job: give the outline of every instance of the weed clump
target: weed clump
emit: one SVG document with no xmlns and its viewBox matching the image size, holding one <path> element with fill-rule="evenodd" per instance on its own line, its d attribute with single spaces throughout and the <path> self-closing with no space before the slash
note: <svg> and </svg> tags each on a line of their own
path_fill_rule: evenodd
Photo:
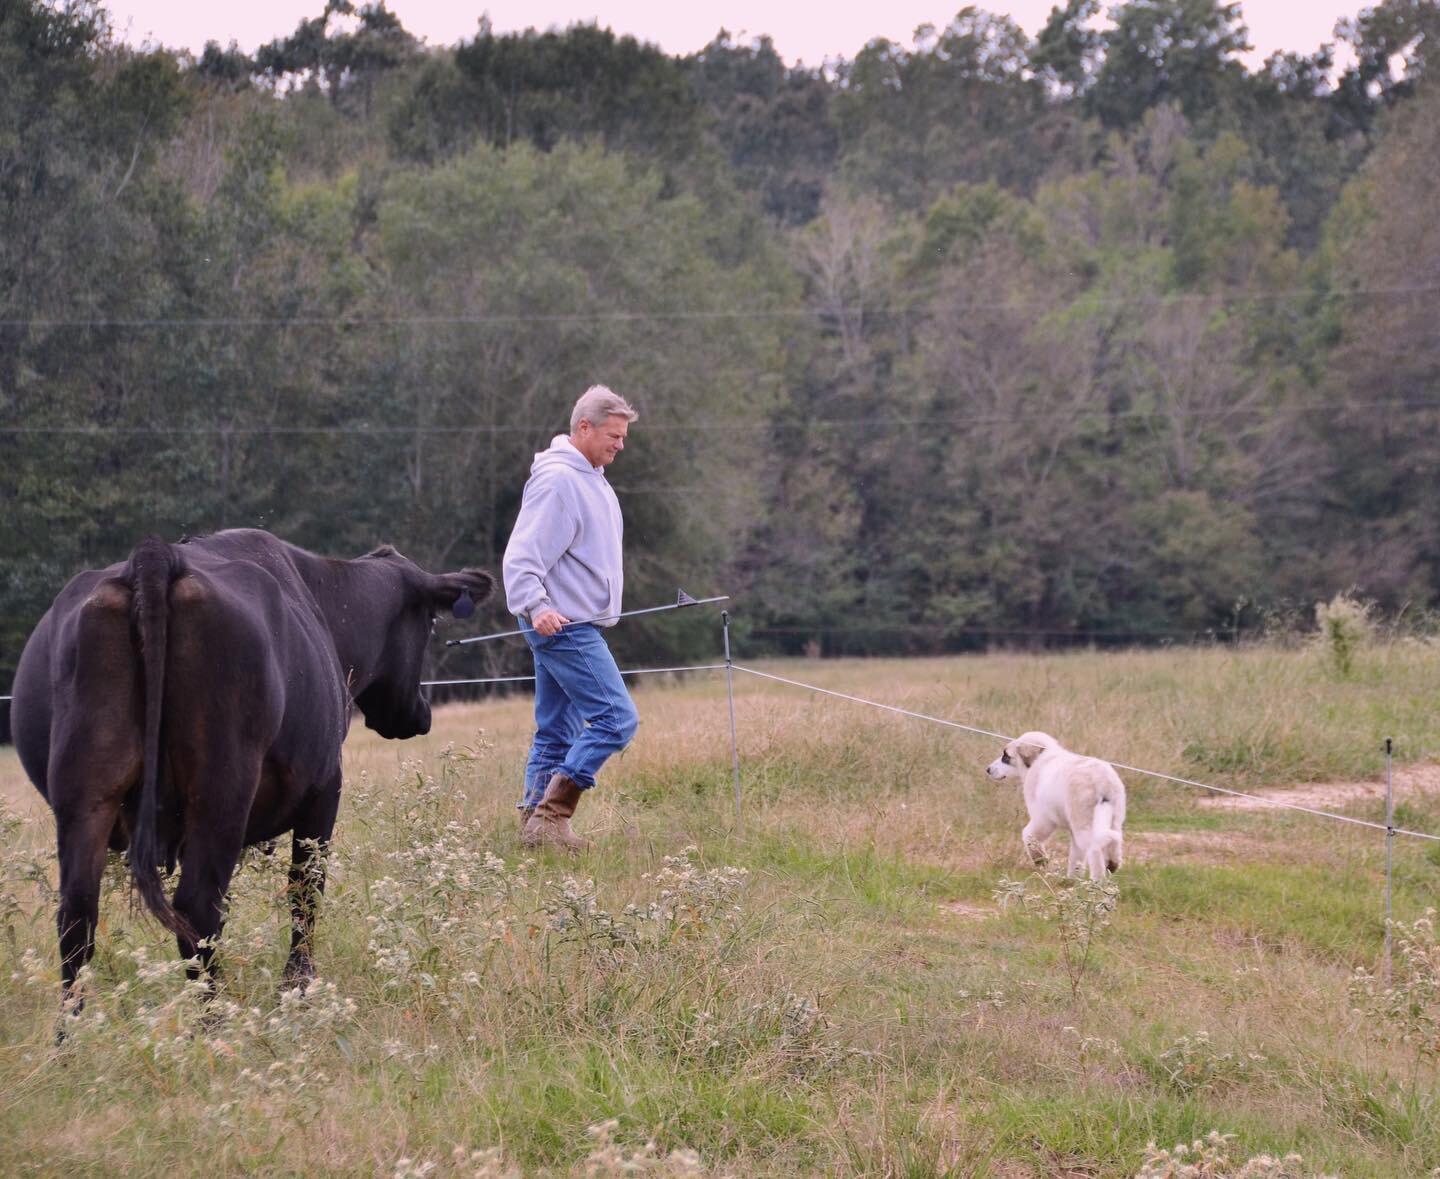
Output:
<svg viewBox="0 0 1440 1179">
<path fill-rule="evenodd" d="M 1371 604 L 1340 591 L 1328 602 L 1317 603 L 1315 607 L 1316 636 L 1314 641 L 1326 666 L 1339 678 L 1349 678 L 1353 672 L 1357 657 L 1371 642 L 1375 627 Z"/>
<path fill-rule="evenodd" d="M 700 1154 L 683 1146 L 666 1152 L 651 1137 L 642 1146 L 628 1147 L 616 1139 L 621 1124 L 617 1118 L 589 1125 L 585 1132 L 592 1145 L 578 1172 L 587 1179 L 611 1179 L 615 1177 L 644 1174 L 671 1179 L 689 1179 L 706 1174 Z M 442 1176 L 469 1179 L 521 1179 L 522 1171 L 508 1161 L 502 1148 L 471 1150 L 458 1146 L 453 1149 L 451 1166 L 443 1168 L 437 1161 L 407 1157 L 397 1159 L 390 1179 L 438 1179 Z"/>
<path fill-rule="evenodd" d="M 1157 1056 L 1157 1064 L 1162 1077 L 1171 1088 L 1183 1095 L 1189 1095 L 1206 1088 L 1246 1081 L 1262 1073 L 1267 1063 L 1266 1057 L 1256 1053 L 1223 1051 L 1215 1046 L 1205 1030 L 1189 1035 L 1181 1035 Z"/>
<path fill-rule="evenodd" d="M 1436 930 L 1436 909 L 1430 908 L 1413 923 L 1393 922 L 1394 960 L 1392 978 L 1387 986 L 1377 975 L 1358 967 L 1350 980 L 1350 996 L 1358 1012 L 1383 1029 L 1385 1034 L 1411 1047 L 1413 1054 L 1413 1072 L 1417 1075 L 1423 1063 L 1433 1070 L 1440 1068 L 1440 942 Z"/>
<path fill-rule="evenodd" d="M 1229 1156 L 1229 1144 L 1235 1136 L 1212 1130 L 1204 1139 L 1197 1139 L 1188 1145 L 1180 1144 L 1171 1149 L 1159 1149 L 1153 1142 L 1147 1147 L 1145 1160 L 1135 1179 L 1335 1179 L 1330 1176 L 1306 1176 L 1301 1155 L 1291 1153 L 1279 1159 L 1263 1154 L 1255 1156 L 1240 1163 L 1233 1163 Z"/>
<path fill-rule="evenodd" d="M 1017 905 L 1029 916 L 1040 918 L 1054 926 L 1061 944 L 1062 960 L 1071 989 L 1072 1000 L 1077 999 L 1082 982 L 1093 963 L 1093 950 L 1097 937 L 1109 925 L 1118 903 L 1119 888 L 1110 877 L 1099 880 L 1085 878 L 1067 879 L 1054 872 L 1036 872 L 1027 880 L 1017 881 L 1002 877 L 993 896 L 1002 909 Z"/>
</svg>

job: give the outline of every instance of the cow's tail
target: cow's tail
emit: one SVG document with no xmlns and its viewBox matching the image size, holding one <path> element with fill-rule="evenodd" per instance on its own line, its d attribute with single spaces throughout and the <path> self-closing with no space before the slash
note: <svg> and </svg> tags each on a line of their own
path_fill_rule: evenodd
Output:
<svg viewBox="0 0 1440 1179">
<path fill-rule="evenodd" d="M 139 639 L 144 681 L 143 763 L 137 816 L 127 857 L 134 886 L 148 910 L 171 932 L 188 940 L 195 935 L 188 921 L 173 908 L 157 868 L 161 855 L 158 832 L 158 810 L 160 743 L 167 641 L 170 583 L 183 571 L 178 555 L 169 544 L 153 536 L 143 540 L 130 557 L 126 578 L 134 592 L 134 616 Z"/>
</svg>

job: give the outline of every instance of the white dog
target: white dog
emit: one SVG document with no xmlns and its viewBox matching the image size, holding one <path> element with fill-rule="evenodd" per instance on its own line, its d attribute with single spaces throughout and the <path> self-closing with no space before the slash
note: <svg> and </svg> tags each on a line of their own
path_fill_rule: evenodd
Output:
<svg viewBox="0 0 1440 1179">
<path fill-rule="evenodd" d="M 1031 731 L 1011 742 L 985 772 L 993 779 L 1023 777 L 1023 794 L 1030 820 L 1021 832 L 1024 847 L 1037 867 L 1048 862 L 1042 841 L 1062 826 L 1071 833 L 1068 874 L 1073 877 L 1082 863 L 1086 865 L 1092 879 L 1102 879 L 1106 872 L 1118 870 L 1122 862 L 1126 794 L 1124 785 L 1110 763 L 1069 752 L 1048 734 Z"/>
</svg>

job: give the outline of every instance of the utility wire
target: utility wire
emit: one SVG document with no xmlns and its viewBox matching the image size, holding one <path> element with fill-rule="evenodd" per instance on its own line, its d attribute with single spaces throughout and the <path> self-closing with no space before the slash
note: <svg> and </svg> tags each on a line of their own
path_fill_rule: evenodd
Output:
<svg viewBox="0 0 1440 1179">
<path fill-rule="evenodd" d="M 1167 418 L 1200 418 L 1246 415 L 1280 417 L 1295 414 L 1390 411 L 1414 412 L 1440 410 L 1440 399 L 1397 399 L 1385 401 L 1337 402 L 1302 405 L 1227 407 L 1185 407 L 1119 410 L 1083 409 L 1031 414 L 960 414 L 938 417 L 921 417 L 809 418 L 789 423 L 765 420 L 655 424 L 644 426 L 645 433 L 736 432 L 768 432 L 801 430 L 813 427 L 830 428 L 865 427 L 868 431 L 886 427 L 1004 425 L 1062 421 Z M 505 434 L 541 435 L 556 428 L 551 425 L 461 424 L 442 426 L 362 425 L 300 426 L 215 424 L 192 426 L 151 424 L 140 426 L 96 425 L 0 426 L 0 435 L 112 436 L 207 436 L 219 434 L 235 436 L 293 435 L 412 436 L 418 435 Z"/>
<path fill-rule="evenodd" d="M 941 311 L 960 311 L 1052 309 L 1053 303 L 1034 300 L 1004 300 L 930 304 L 924 307 L 782 307 L 538 313 L 479 313 L 466 315 L 400 316 L 345 316 L 142 318 L 112 317 L 48 317 L 0 319 L 0 327 L 17 328 L 213 328 L 236 327 L 338 327 L 508 325 L 527 323 L 613 322 L 820 318 L 850 316 L 904 316 Z M 1152 306 L 1326 298 L 1360 299 L 1425 295 L 1440 292 L 1440 284 L 1415 285 L 1320 291 L 1309 288 L 1287 288 L 1269 291 L 1175 292 L 1160 295 L 1091 297 L 1082 291 L 1072 298 L 1099 306 Z"/>
</svg>

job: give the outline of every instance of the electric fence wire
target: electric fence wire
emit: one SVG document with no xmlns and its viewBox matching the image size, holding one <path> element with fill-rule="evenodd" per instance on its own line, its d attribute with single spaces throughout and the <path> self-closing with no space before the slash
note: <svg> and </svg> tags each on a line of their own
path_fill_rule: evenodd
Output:
<svg viewBox="0 0 1440 1179">
<path fill-rule="evenodd" d="M 535 676 L 508 676 L 504 677 L 470 678 L 421 681 L 420 687 L 471 685 L 480 685 L 516 682 L 534 682 Z M 620 669 L 620 675 L 642 675 L 702 671 L 723 670 L 726 665 L 722 663 L 696 666 L 632 669 Z"/>
<path fill-rule="evenodd" d="M 840 692 L 765 672 L 736 663 L 620 670 L 622 675 L 643 675 L 725 670 L 727 666 L 738 672 L 832 697 L 865 705 L 895 714 L 1007 742 L 1014 740 L 1013 736 Z M 1401 836 L 1440 842 L 1440 835 L 1387 825 L 1310 807 L 1117 762 L 1109 761 L 1110 765 L 1119 770 L 1234 797 L 1248 799 L 1269 807 L 1292 811 Z M 533 675 L 420 681 L 422 687 L 477 685 L 534 681 Z M 0 696 L 0 700 L 12 700 L 13 696 Z"/>
<path fill-rule="evenodd" d="M 1440 842 L 1440 835 L 1400 828 L 1286 802 L 1261 795 L 1231 789 L 1112 761 L 1114 768 L 1175 783 L 1251 800 L 1275 808 L 1294 811 L 1393 834 Z M 733 669 L 750 675 L 928 722 L 1008 742 L 1016 738 L 1001 733 L 909 710 L 760 671 L 734 663 Z"/>
</svg>

